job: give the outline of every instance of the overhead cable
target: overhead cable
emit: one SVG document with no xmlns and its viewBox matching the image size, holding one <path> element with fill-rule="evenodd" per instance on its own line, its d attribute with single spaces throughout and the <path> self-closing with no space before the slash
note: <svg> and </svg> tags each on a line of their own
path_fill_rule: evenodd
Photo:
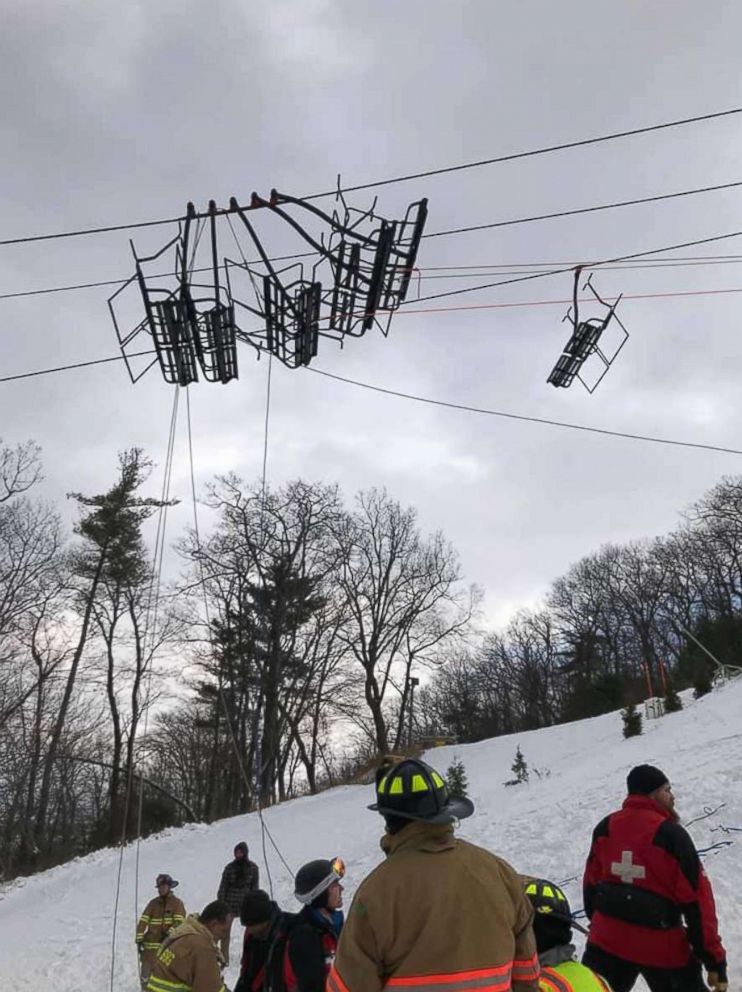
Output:
<svg viewBox="0 0 742 992">
<path fill-rule="evenodd" d="M 579 215 L 673 199 L 716 191 L 734 188 L 742 186 L 742 180 L 734 182 L 639 198 L 613 202 L 586 207 L 553 212 L 501 221 L 462 227 L 424 234 L 421 238 L 432 238 L 512 226 L 541 221 Z"/>
<path fill-rule="evenodd" d="M 36 370 L 0 377 L 0 383 L 13 381 L 70 370 L 92 366 L 123 360 L 123 354 L 110 357 L 74 363 L 72 364 Z M 148 350 L 130 354 L 126 357 L 131 358 L 155 354 L 155 350 Z"/>
<path fill-rule="evenodd" d="M 525 422 L 644 442 L 704 450 L 720 453 L 742 455 L 742 450 L 727 447 L 613 430 L 496 410 L 445 401 L 394 390 L 341 376 L 309 366 L 308 371 L 334 380 L 383 394 L 413 401 L 461 411 Z"/>
<path fill-rule="evenodd" d="M 407 300 L 402 306 L 415 303 L 444 298 L 501 286 L 539 279 L 574 271 L 574 265 L 562 267 L 474 286 L 451 290 Z M 681 249 L 720 241 L 742 236 L 742 231 L 735 231 L 729 233 L 639 252 L 627 254 L 607 259 L 587 262 L 581 266 L 586 269 L 598 267 Z"/>
<path fill-rule="evenodd" d="M 404 175 L 373 182 L 342 188 L 343 193 L 355 192 L 378 187 L 472 169 L 580 147 L 584 147 L 604 142 L 729 116 L 741 113 L 742 107 L 677 120 L 573 141 L 466 163 Z M 337 195 L 338 189 L 333 189 L 323 193 L 306 196 L 302 198 L 308 200 Z"/>
<path fill-rule="evenodd" d="M 477 168 L 596 144 L 619 139 L 726 117 L 742 113 L 741 107 L 661 123 L 543 147 L 475 161 L 393 177 L 353 186 L 342 187 L 342 193 L 349 193 Z M 107 225 L 56 233 L 19 237 L 0 240 L 0 247 L 40 241 L 44 241 L 178 223 L 185 217 L 171 218 L 124 224 Z M 335 189 L 302 197 L 306 201 L 337 195 L 339 190 Z"/>
</svg>

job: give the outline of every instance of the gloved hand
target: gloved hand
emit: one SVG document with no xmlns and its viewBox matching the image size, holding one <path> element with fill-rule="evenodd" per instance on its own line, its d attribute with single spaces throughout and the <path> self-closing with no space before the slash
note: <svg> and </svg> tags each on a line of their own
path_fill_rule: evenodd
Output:
<svg viewBox="0 0 742 992">
<path fill-rule="evenodd" d="M 707 983 L 710 989 L 714 992 L 727 992 L 728 988 L 728 982 L 726 964 L 718 966 L 715 970 L 709 970 L 707 974 Z"/>
</svg>

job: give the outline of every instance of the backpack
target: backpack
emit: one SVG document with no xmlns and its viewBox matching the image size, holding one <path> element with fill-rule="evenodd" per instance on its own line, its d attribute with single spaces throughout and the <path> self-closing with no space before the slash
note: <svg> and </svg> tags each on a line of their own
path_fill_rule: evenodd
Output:
<svg viewBox="0 0 742 992">
<path fill-rule="evenodd" d="M 291 933 L 295 926 L 301 922 L 299 913 L 284 912 L 281 916 L 276 932 L 271 941 L 265 965 L 265 971 L 264 992 L 286 992 L 286 984 L 284 970 L 284 962 L 288 941 Z"/>
</svg>

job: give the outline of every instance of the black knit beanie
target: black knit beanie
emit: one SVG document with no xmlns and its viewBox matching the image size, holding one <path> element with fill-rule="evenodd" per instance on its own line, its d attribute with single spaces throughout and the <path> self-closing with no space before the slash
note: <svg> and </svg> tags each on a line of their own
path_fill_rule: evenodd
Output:
<svg viewBox="0 0 742 992">
<path fill-rule="evenodd" d="M 669 782 L 668 778 L 659 768 L 646 764 L 634 767 L 627 776 L 627 791 L 629 795 L 649 795 Z"/>
<path fill-rule="evenodd" d="M 271 918 L 275 904 L 271 900 L 268 894 L 264 890 L 259 889 L 248 892 L 244 897 L 240 909 L 240 920 L 243 926 L 255 925 L 266 922 Z"/>
</svg>

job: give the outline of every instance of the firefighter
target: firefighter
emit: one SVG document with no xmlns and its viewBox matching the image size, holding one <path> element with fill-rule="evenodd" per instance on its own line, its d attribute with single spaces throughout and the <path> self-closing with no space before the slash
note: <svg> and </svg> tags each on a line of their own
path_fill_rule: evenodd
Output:
<svg viewBox="0 0 742 992">
<path fill-rule="evenodd" d="M 220 958 L 217 943 L 229 932 L 233 917 L 228 905 L 217 900 L 207 905 L 200 914 L 189 915 L 184 923 L 170 931 L 160 947 L 146 986 L 146 992 L 226 992 L 221 975 Z"/>
<path fill-rule="evenodd" d="M 376 782 L 376 801 L 370 808 L 385 817 L 386 832 L 380 843 L 387 859 L 367 876 L 356 892 L 343 929 L 328 983 L 328 992 L 402 992 L 408 988 L 436 992 L 476 988 L 476 992 L 538 992 L 539 968 L 532 926 L 533 910 L 523 891 L 521 879 L 509 865 L 494 854 L 454 836 L 455 821 L 470 816 L 475 808 L 468 798 L 451 799 L 442 776 L 423 761 L 408 758 L 392 766 Z"/>
<path fill-rule="evenodd" d="M 717 992 L 727 992 L 726 954 L 718 932 L 713 893 L 691 838 L 678 821 L 673 793 L 667 777 L 661 770 L 648 764 L 632 768 L 627 778 L 627 796 L 621 809 L 604 818 L 595 829 L 583 879 L 584 908 L 591 924 L 583 962 L 606 978 L 616 992 L 629 992 L 640 973 L 652 992 L 701 992 L 704 988 L 701 967 L 706 969 L 710 988 Z"/>
<path fill-rule="evenodd" d="M 136 943 L 140 958 L 140 974 L 142 987 L 145 987 L 159 948 L 163 940 L 171 930 L 184 922 L 186 914 L 183 902 L 171 892 L 179 883 L 166 873 L 157 875 L 155 884 L 158 894 L 148 903 L 138 921 L 136 932 Z"/>
<path fill-rule="evenodd" d="M 541 992 L 611 992 L 610 986 L 596 973 L 576 960 L 576 950 L 572 940 L 572 929 L 575 928 L 586 934 L 585 929 L 573 919 L 567 897 L 559 886 L 546 880 L 528 878 L 526 882 L 525 892 L 535 911 L 533 926 L 541 970 L 539 985 Z"/>
</svg>

